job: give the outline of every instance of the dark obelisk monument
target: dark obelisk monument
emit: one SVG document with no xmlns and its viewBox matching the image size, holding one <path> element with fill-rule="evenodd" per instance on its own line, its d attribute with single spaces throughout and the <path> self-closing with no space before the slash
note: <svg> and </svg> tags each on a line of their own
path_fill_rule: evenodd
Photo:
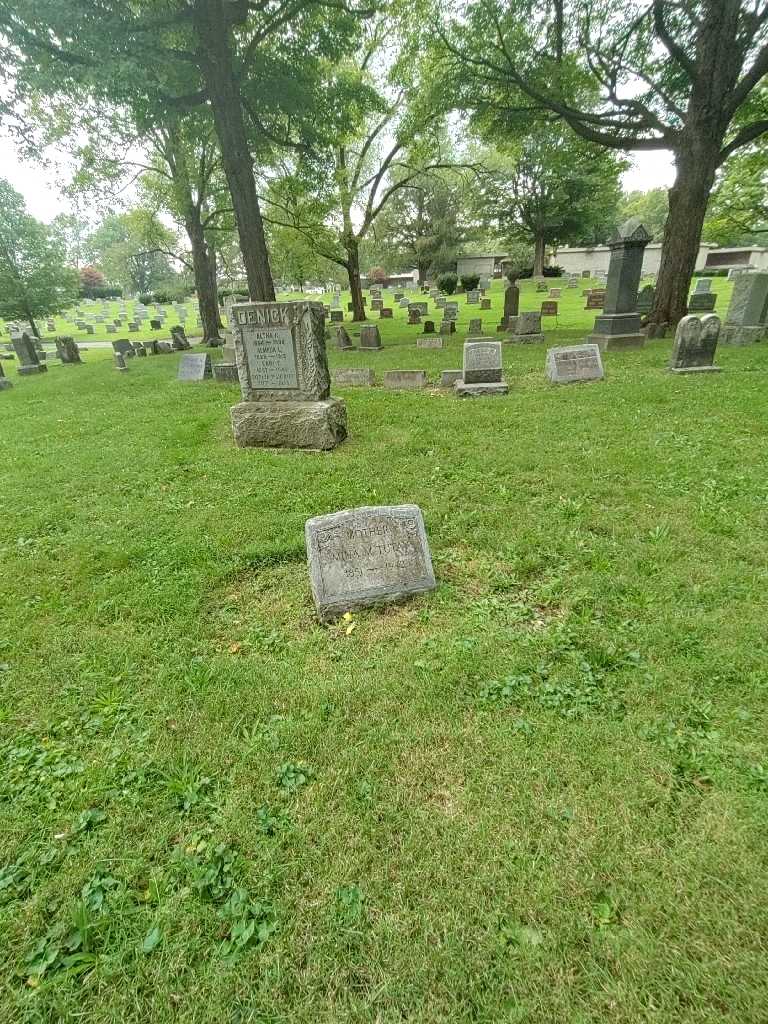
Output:
<svg viewBox="0 0 768 1024">
<path fill-rule="evenodd" d="M 641 278 L 644 250 L 652 238 L 639 221 L 634 217 L 621 226 L 609 241 L 609 247 L 611 251 L 603 312 L 596 317 L 593 333 L 587 337 L 587 342 L 598 344 L 601 350 L 611 350 L 642 347 L 646 341 L 641 329 L 641 317 L 637 310 L 638 289 Z"/>
</svg>

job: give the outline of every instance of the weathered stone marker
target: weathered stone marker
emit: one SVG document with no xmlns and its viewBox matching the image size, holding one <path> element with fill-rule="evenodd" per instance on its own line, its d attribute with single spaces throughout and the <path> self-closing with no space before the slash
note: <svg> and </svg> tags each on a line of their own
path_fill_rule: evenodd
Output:
<svg viewBox="0 0 768 1024">
<path fill-rule="evenodd" d="M 720 372 L 721 368 L 713 365 L 714 357 L 720 332 L 721 323 L 719 317 L 712 313 L 701 318 L 689 315 L 681 319 L 677 328 L 669 366 L 670 371 L 678 374 L 692 373 Z"/>
<path fill-rule="evenodd" d="M 223 361 L 212 363 L 213 374 L 214 378 L 217 382 L 228 383 L 239 383 L 239 379 L 236 364 Z"/>
<path fill-rule="evenodd" d="M 442 370 L 440 378 L 440 388 L 453 388 L 455 384 L 463 379 L 463 370 Z"/>
<path fill-rule="evenodd" d="M 17 370 L 19 375 L 24 376 L 46 372 L 48 368 L 40 359 L 37 351 L 29 335 L 25 331 L 18 337 L 12 338 L 12 344 L 19 363 Z"/>
<path fill-rule="evenodd" d="M 345 327 L 341 325 L 333 325 L 332 330 L 335 334 L 336 347 L 340 350 L 351 350 L 355 347 L 352 344 L 350 337 Z"/>
<path fill-rule="evenodd" d="M 717 294 L 713 292 L 697 290 L 689 296 L 687 307 L 689 313 L 713 312 L 715 308 L 717 299 Z"/>
<path fill-rule="evenodd" d="M 190 349 L 191 347 L 186 335 L 185 328 L 181 325 L 177 325 L 171 328 L 171 343 L 174 349 L 174 350 L 181 351 Z"/>
<path fill-rule="evenodd" d="M 489 395 L 504 395 L 508 393 L 508 387 L 502 378 L 502 363 L 501 342 L 492 340 L 465 341 L 463 353 L 463 369 L 462 380 L 455 383 L 455 394 L 460 397 L 479 397 Z"/>
<path fill-rule="evenodd" d="M 71 336 L 60 336 L 55 339 L 57 354 L 63 364 L 81 364 L 82 362 L 77 344 Z"/>
<path fill-rule="evenodd" d="M 384 373 L 383 384 L 385 388 L 396 390 L 415 390 L 422 389 L 427 386 L 427 372 L 422 370 L 389 370 Z"/>
<path fill-rule="evenodd" d="M 9 389 L 13 386 L 11 381 L 5 376 L 4 370 L 1 361 L 0 363 L 0 391 Z"/>
<path fill-rule="evenodd" d="M 212 378 L 212 367 L 210 355 L 206 353 L 188 353 L 183 355 L 179 363 L 177 376 L 177 380 L 184 381 L 200 381 Z"/>
<path fill-rule="evenodd" d="M 538 343 L 544 341 L 544 336 L 541 330 L 541 312 L 522 312 L 508 320 L 511 331 L 509 338 L 511 342 L 527 344 Z"/>
<path fill-rule="evenodd" d="M 638 289 L 641 277 L 644 250 L 652 238 L 636 218 L 631 218 L 617 230 L 609 242 L 611 252 L 603 313 L 596 317 L 592 334 L 587 337 L 587 342 L 600 345 L 601 349 L 611 350 L 644 347 L 645 337 L 641 330 L 640 315 L 637 310 Z"/>
<path fill-rule="evenodd" d="M 341 368 L 333 370 L 332 377 L 334 383 L 341 386 L 361 386 L 370 387 L 374 385 L 375 381 L 375 377 L 374 370 L 369 368 Z"/>
<path fill-rule="evenodd" d="M 572 346 L 554 347 L 547 350 L 545 371 L 547 378 L 551 383 L 567 383 L 600 380 L 604 379 L 604 372 L 602 364 L 599 346 L 595 344 L 585 344 Z"/>
<path fill-rule="evenodd" d="M 768 272 L 744 272 L 735 278 L 731 300 L 726 315 L 721 338 L 722 343 L 736 345 L 748 345 L 760 340 L 766 331 L 766 320 L 768 312 Z"/>
<path fill-rule="evenodd" d="M 356 508 L 309 519 L 304 526 L 312 592 L 320 621 L 332 620 L 347 612 L 377 604 L 395 601 L 435 589 L 436 584 L 421 510 L 413 505 Z"/>
<path fill-rule="evenodd" d="M 330 382 L 325 345 L 323 308 L 320 304 L 307 301 L 234 304 L 232 310 L 238 372 L 243 401 L 230 409 L 235 443 L 241 447 L 279 447 L 321 450 L 334 448 L 347 437 L 346 407 L 342 401 L 330 397 Z"/>
<path fill-rule="evenodd" d="M 126 362 L 124 353 L 118 351 L 114 353 L 115 368 L 120 371 L 127 371 L 128 369 Z"/>
<path fill-rule="evenodd" d="M 444 346 L 443 337 L 436 335 L 426 337 L 421 337 L 417 338 L 416 345 L 417 348 L 426 349 L 442 349 Z"/>
<path fill-rule="evenodd" d="M 382 345 L 380 333 L 378 327 L 372 324 L 361 326 L 360 335 L 360 348 L 368 350 L 382 350 Z"/>
</svg>

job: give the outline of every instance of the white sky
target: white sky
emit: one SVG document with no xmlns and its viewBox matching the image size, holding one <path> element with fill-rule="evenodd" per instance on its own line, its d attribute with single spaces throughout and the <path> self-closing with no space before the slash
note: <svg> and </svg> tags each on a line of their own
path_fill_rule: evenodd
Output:
<svg viewBox="0 0 768 1024">
<path fill-rule="evenodd" d="M 0 142 L 0 177 L 6 178 L 25 198 L 29 212 L 40 220 L 48 222 L 60 212 L 69 212 L 71 208 L 60 193 L 56 183 L 63 181 L 64 169 L 32 163 L 21 163 L 12 147 L 7 141 Z M 621 178 L 625 191 L 645 191 L 657 187 L 670 187 L 674 177 L 674 165 L 672 154 L 666 151 L 631 153 L 633 165 Z"/>
</svg>

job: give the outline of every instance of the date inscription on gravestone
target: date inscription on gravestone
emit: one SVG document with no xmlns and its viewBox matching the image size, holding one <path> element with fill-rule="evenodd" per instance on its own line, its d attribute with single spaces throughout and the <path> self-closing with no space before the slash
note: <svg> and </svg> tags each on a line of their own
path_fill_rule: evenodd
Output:
<svg viewBox="0 0 768 1024">
<path fill-rule="evenodd" d="M 598 344 L 589 344 L 559 347 L 549 349 L 546 358 L 546 373 L 548 380 L 552 383 L 566 383 L 599 380 L 603 380 L 604 373 Z"/>
<path fill-rule="evenodd" d="M 254 390 L 287 390 L 299 388 L 296 354 L 293 333 L 290 327 L 282 326 L 259 326 L 249 323 L 242 326 L 243 341 L 250 374 L 251 385 Z"/>
<path fill-rule="evenodd" d="M 312 590 L 319 617 L 324 621 L 335 618 L 348 611 L 382 602 L 394 601 L 410 595 L 434 589 L 436 585 L 421 510 L 415 505 L 364 507 L 313 518 L 306 522 L 305 533 Z"/>
</svg>

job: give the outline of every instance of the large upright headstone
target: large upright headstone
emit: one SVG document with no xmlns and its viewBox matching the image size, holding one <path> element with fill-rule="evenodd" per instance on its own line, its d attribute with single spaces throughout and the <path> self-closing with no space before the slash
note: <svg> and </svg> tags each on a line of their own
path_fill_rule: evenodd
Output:
<svg viewBox="0 0 768 1024">
<path fill-rule="evenodd" d="M 20 336 L 12 338 L 12 342 L 19 364 L 17 370 L 18 374 L 24 376 L 47 372 L 47 366 L 40 360 L 39 355 L 28 333 L 24 331 Z"/>
<path fill-rule="evenodd" d="M 508 275 L 509 284 L 504 293 L 504 308 L 502 321 L 500 327 L 503 331 L 509 329 L 509 319 L 518 315 L 520 294 L 517 282 L 517 278 L 512 275 Z"/>
<path fill-rule="evenodd" d="M 291 302 L 245 303 L 232 305 L 232 314 L 238 371 L 243 401 L 231 409 L 232 425 L 236 444 L 241 447 L 278 447 L 320 450 L 335 448 L 347 435 L 346 407 L 343 401 L 330 397 L 330 382 L 325 344 L 324 316 L 322 304 L 306 301 Z"/>
<path fill-rule="evenodd" d="M 312 592 L 320 621 L 329 621 L 350 611 L 385 602 L 395 601 L 434 589 L 436 584 L 422 514 L 416 505 L 356 508 L 310 519 L 304 524 Z"/>
<path fill-rule="evenodd" d="M 504 395 L 508 393 L 508 387 L 502 377 L 502 359 L 501 342 L 489 339 L 465 342 L 463 352 L 463 369 L 462 380 L 455 383 L 455 392 L 458 397 L 481 397 L 487 395 Z"/>
<path fill-rule="evenodd" d="M 643 347 L 645 340 L 637 307 L 638 289 L 641 277 L 644 250 L 652 238 L 636 218 L 632 218 L 620 227 L 609 242 L 610 260 L 603 313 L 596 317 L 593 333 L 586 340 L 608 350 Z"/>
<path fill-rule="evenodd" d="M 714 358 L 721 326 L 719 317 L 712 313 L 701 318 L 689 315 L 682 318 L 677 327 L 674 344 L 669 366 L 670 371 L 677 373 L 719 372 L 721 368 L 714 365 Z"/>
<path fill-rule="evenodd" d="M 768 313 L 768 272 L 746 272 L 735 278 L 732 295 L 721 334 L 721 342 L 725 344 L 740 345 L 748 345 L 762 338 L 766 330 L 766 321 Z"/>
</svg>

